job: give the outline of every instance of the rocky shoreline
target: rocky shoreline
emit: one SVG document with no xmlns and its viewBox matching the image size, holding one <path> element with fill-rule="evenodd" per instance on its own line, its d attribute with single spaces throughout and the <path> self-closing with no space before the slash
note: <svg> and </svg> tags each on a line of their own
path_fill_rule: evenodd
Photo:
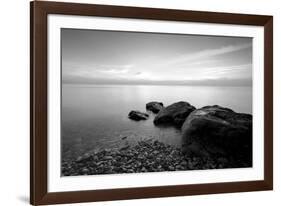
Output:
<svg viewBox="0 0 281 206">
<path fill-rule="evenodd" d="M 248 114 L 238 113 L 230 109 L 216 105 L 211 106 L 207 106 L 197 109 L 192 105 L 187 102 L 180 101 L 165 107 L 163 103 L 159 102 L 150 102 L 146 104 L 147 111 L 156 114 L 153 122 L 155 126 L 164 125 L 173 125 L 181 131 L 183 143 L 182 147 L 178 148 L 153 139 L 147 139 L 140 141 L 135 145 L 130 145 L 117 149 L 106 149 L 99 151 L 91 152 L 84 155 L 76 160 L 62 162 L 62 175 L 66 176 L 125 173 L 153 172 L 191 170 L 210 169 L 252 167 L 252 115 Z M 144 112 L 133 110 L 128 114 L 128 118 L 134 121 L 145 121 L 151 116 Z"/>
<path fill-rule="evenodd" d="M 213 169 L 250 167 L 249 163 L 235 160 L 230 157 L 223 156 L 201 157 L 192 157 L 186 154 L 179 148 L 150 139 L 148 140 L 139 141 L 137 145 L 125 148 L 115 149 L 106 149 L 96 152 L 88 153 L 74 161 L 62 163 L 62 175 L 65 176 L 91 175 L 106 174 L 135 173 L 152 172 L 173 171 L 196 170 Z"/>
</svg>

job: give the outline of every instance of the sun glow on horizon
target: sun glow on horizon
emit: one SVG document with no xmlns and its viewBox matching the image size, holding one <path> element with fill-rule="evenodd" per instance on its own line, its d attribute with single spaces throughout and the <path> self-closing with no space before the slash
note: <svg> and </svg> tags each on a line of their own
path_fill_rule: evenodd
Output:
<svg viewBox="0 0 281 206">
<path fill-rule="evenodd" d="M 182 36 L 164 35 L 137 33 L 120 32 L 114 34 L 116 38 L 111 37 L 112 32 L 100 31 L 90 31 L 84 34 L 85 38 L 76 38 L 80 31 L 66 30 L 63 32 L 62 55 L 62 78 L 63 82 L 74 83 L 83 83 L 83 81 L 90 83 L 117 83 L 123 84 L 148 83 L 155 83 L 164 82 L 176 84 L 185 81 L 233 80 L 237 79 L 242 81 L 247 80 L 252 78 L 252 38 L 213 37 L 195 36 L 186 35 Z"/>
</svg>

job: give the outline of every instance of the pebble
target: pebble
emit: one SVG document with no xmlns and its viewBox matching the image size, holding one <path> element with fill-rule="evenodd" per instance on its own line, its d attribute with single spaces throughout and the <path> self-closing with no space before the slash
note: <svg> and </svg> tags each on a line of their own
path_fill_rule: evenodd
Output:
<svg viewBox="0 0 281 206">
<path fill-rule="evenodd" d="M 141 172 L 147 172 L 147 169 L 144 167 L 142 167 Z"/>
<path fill-rule="evenodd" d="M 169 166 L 168 169 L 170 170 L 174 170 L 176 169 L 172 166 Z"/>
<path fill-rule="evenodd" d="M 85 168 L 83 168 L 82 173 L 84 174 L 88 174 L 89 173 L 89 169 Z"/>
<path fill-rule="evenodd" d="M 183 160 L 181 163 L 182 166 L 187 166 L 188 162 L 187 164 L 187 161 Z"/>
<path fill-rule="evenodd" d="M 181 165 L 176 165 L 176 170 L 180 170 L 182 168 Z"/>
<path fill-rule="evenodd" d="M 166 145 L 158 141 L 144 140 L 139 142 L 134 146 L 127 145 L 118 150 L 105 149 L 97 152 L 89 153 L 79 157 L 74 161 L 67 161 L 62 163 L 62 172 L 64 176 L 86 175 L 101 174 L 127 173 L 144 172 L 153 172 L 182 170 L 205 169 L 224 168 L 231 167 L 230 161 L 224 157 L 219 157 L 206 159 L 197 157 L 192 157 L 184 156 L 179 149 L 170 145 Z"/>
<path fill-rule="evenodd" d="M 111 156 L 104 156 L 103 159 L 106 160 L 112 160 L 114 158 Z"/>
</svg>

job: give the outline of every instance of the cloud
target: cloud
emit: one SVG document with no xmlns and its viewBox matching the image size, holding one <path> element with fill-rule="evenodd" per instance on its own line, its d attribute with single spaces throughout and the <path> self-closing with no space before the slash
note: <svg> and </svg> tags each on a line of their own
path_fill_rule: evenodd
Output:
<svg viewBox="0 0 281 206">
<path fill-rule="evenodd" d="M 63 78 L 64 76 L 91 77 L 105 77 L 109 76 L 116 77 L 123 75 L 129 74 L 134 66 L 133 64 L 118 64 L 114 65 L 110 64 L 94 64 L 96 63 L 91 64 L 71 63 L 64 63 L 62 66 Z"/>
<path fill-rule="evenodd" d="M 129 72 L 129 70 L 127 69 L 111 69 L 107 70 L 98 70 L 99 72 L 109 74 L 125 74 Z"/>
<path fill-rule="evenodd" d="M 251 78 L 252 72 L 252 66 L 251 61 L 242 61 L 235 55 L 239 54 L 241 56 L 239 52 L 231 55 L 226 59 L 223 55 L 251 48 L 252 44 L 242 44 L 223 46 L 218 48 L 208 49 L 176 56 L 172 56 L 170 59 L 166 58 L 161 58 L 161 60 L 155 59 L 155 61 L 137 61 L 132 64 L 129 62 L 124 62 L 117 64 L 110 63 L 106 64 L 88 63 L 90 64 L 70 64 L 70 67 L 64 63 L 62 68 L 70 68 L 67 72 L 63 73 L 63 82 L 69 82 L 89 83 L 98 84 L 102 82 L 106 84 L 110 83 L 138 84 L 136 83 L 145 84 L 173 84 L 189 84 L 226 85 L 228 84 L 224 78 L 239 79 L 247 78 Z M 231 79 L 230 85 L 235 85 Z M 216 79 L 220 81 L 213 81 Z M 248 79 L 247 81 L 246 81 L 249 86 Z M 241 82 L 244 84 L 244 80 Z M 239 80 L 237 84 L 239 85 Z"/>
<path fill-rule="evenodd" d="M 234 52 L 249 48 L 253 45 L 250 43 L 248 44 L 230 45 L 215 49 L 208 49 L 197 52 L 192 54 L 188 54 L 182 55 L 178 57 L 172 59 L 165 62 L 165 65 L 172 65 L 181 63 L 186 62 L 190 63 L 199 60 L 203 60 L 207 58 L 216 56 L 220 55 Z"/>
<path fill-rule="evenodd" d="M 243 70 L 247 70 L 251 71 L 252 64 L 245 64 L 241 65 L 237 65 L 227 66 L 216 67 L 212 67 L 206 68 L 207 69 L 203 72 L 206 74 L 211 74 L 222 73 L 237 72 Z"/>
</svg>

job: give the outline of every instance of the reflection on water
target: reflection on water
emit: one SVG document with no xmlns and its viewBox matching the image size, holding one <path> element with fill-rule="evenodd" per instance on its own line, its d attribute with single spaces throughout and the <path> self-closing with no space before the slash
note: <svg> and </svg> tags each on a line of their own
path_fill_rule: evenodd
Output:
<svg viewBox="0 0 281 206">
<path fill-rule="evenodd" d="M 198 108 L 208 105 L 219 105 L 230 108 L 237 112 L 252 113 L 252 87 L 233 87 L 185 86 L 151 86 L 105 85 L 62 85 L 62 159 L 74 158 L 90 150 L 111 147 L 117 147 L 121 144 L 133 144 L 137 141 L 143 138 L 154 138 L 166 143 L 178 146 L 181 146 L 181 131 L 173 127 L 154 127 L 153 122 L 154 116 L 151 112 L 149 119 L 145 121 L 136 122 L 127 118 L 128 113 L 133 110 L 145 111 L 145 103 L 152 101 L 159 101 L 164 103 L 164 105 L 168 105 L 178 101 L 186 101 Z"/>
</svg>

